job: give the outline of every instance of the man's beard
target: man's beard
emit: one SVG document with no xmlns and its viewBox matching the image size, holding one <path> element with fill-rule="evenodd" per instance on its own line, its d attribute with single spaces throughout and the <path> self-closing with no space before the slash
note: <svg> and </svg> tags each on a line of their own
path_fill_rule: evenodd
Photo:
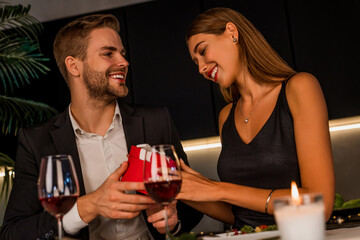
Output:
<svg viewBox="0 0 360 240">
<path fill-rule="evenodd" d="M 90 98 L 97 101 L 101 101 L 110 102 L 120 97 L 125 97 L 128 93 L 128 87 L 124 84 L 115 88 L 116 87 L 111 87 L 109 81 L 108 77 L 109 69 L 106 73 L 98 71 L 93 70 L 89 67 L 87 63 L 84 63 L 84 69 L 83 74 L 84 82 Z"/>
</svg>

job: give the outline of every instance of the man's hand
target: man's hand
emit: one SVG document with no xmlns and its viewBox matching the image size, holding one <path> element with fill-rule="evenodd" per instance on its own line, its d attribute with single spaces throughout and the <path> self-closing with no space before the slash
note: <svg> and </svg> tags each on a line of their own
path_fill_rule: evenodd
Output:
<svg viewBox="0 0 360 240">
<path fill-rule="evenodd" d="M 144 184 L 139 182 L 120 182 L 119 179 L 125 172 L 128 166 L 128 162 L 124 162 L 118 169 L 114 171 L 96 191 L 81 197 L 77 201 L 78 211 L 82 220 L 87 223 L 89 222 L 99 215 L 109 218 L 116 219 L 127 218 L 127 219 L 136 217 L 142 210 L 147 209 L 149 204 L 153 204 L 154 202 L 150 197 L 141 195 L 124 193 L 125 191 L 136 190 L 145 190 Z"/>
<path fill-rule="evenodd" d="M 165 223 L 164 207 L 158 204 L 152 204 L 146 209 L 147 217 L 148 215 L 147 222 L 152 223 L 153 227 L 157 229 L 160 233 L 164 233 L 166 232 Z M 177 211 L 176 206 L 176 202 L 178 201 L 174 201 L 169 205 L 167 207 L 167 212 L 168 218 L 169 230 L 172 231 L 176 225 L 178 221 Z"/>
</svg>

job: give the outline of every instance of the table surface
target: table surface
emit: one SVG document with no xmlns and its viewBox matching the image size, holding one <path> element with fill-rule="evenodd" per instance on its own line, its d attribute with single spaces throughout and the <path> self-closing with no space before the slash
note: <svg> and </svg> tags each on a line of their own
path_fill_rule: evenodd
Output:
<svg viewBox="0 0 360 240">
<path fill-rule="evenodd" d="M 348 228 L 349 227 L 343 228 L 339 228 L 325 231 L 325 239 L 323 240 L 360 240 L 360 226 L 356 226 L 358 227 L 354 227 Z M 244 239 L 261 240 L 265 239 L 268 240 L 268 239 L 275 240 L 282 240 L 279 236 L 277 237 L 263 236 L 257 235 L 255 234 L 250 236 L 250 234 L 248 235 L 241 235 L 225 237 L 221 237 L 221 239 L 225 239 L 230 240 L 234 239 L 239 239 L 246 240 Z M 216 240 L 216 237 L 211 237 L 207 236 L 202 238 L 208 239 L 212 239 Z"/>
<path fill-rule="evenodd" d="M 348 228 L 341 228 L 330 230 L 326 230 L 325 233 L 325 240 L 360 240 L 360 226 L 356 227 Z M 74 240 L 76 239 L 72 238 L 65 237 L 62 239 L 67 240 Z M 274 239 L 278 239 L 280 240 L 280 238 L 272 238 Z M 229 237 L 229 240 L 233 239 L 230 237 Z M 215 237 L 214 240 L 216 239 Z"/>
<path fill-rule="evenodd" d="M 325 240 L 356 240 L 354 239 L 360 240 L 360 226 L 356 227 L 350 228 L 340 228 L 326 231 L 326 235 Z"/>
</svg>

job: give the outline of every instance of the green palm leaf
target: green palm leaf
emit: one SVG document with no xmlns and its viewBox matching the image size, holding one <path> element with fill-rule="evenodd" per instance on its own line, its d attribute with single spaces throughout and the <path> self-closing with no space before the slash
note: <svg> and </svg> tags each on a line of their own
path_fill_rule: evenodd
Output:
<svg viewBox="0 0 360 240">
<path fill-rule="evenodd" d="M 0 120 L 1 132 L 5 135 L 12 133 L 12 134 L 16 135 L 19 128 L 24 127 L 30 126 L 34 124 L 42 122 L 48 119 L 52 116 L 58 112 L 55 109 L 43 103 L 33 102 L 35 101 L 21 99 L 17 98 L 12 98 L 4 96 L 0 96 Z"/>
<path fill-rule="evenodd" d="M 38 36 L 42 29 L 41 23 L 35 18 L 29 15 L 30 6 L 15 5 L 10 7 L 6 2 L 0 1 L 0 84 L 0 88 L 5 95 L 9 92 L 13 92 L 14 87 L 18 88 L 30 83 L 30 79 L 39 79 L 38 73 L 46 73 L 50 70 L 42 62 L 49 61 L 49 59 L 44 57 L 40 52 Z M 23 99 L 9 97 L 0 95 L 0 123 L 1 133 L 5 135 L 10 134 L 16 135 L 19 128 L 29 126 L 46 120 L 58 112 L 55 109 L 45 104 Z M 5 194 L 6 200 L 12 184 L 14 161 L 4 153 L 0 153 L 0 169 L 6 170 L 0 194 L 0 200 Z"/>
<path fill-rule="evenodd" d="M 39 78 L 37 72 L 41 73 L 46 74 L 50 69 L 40 62 L 46 61 L 50 60 L 48 58 L 44 58 L 42 54 L 38 53 L 38 44 L 23 38 L 13 38 L 13 36 L 8 36 L 0 39 L 0 81 L 3 86 L 3 90 L 6 95 L 9 89 L 12 93 L 15 84 L 16 87 L 24 86 L 26 83 L 29 84 L 29 78 Z"/>
<path fill-rule="evenodd" d="M 0 167 L 0 172 L 3 172 L 1 171 L 3 167 L 5 175 L 3 177 L 3 184 L 1 188 L 0 195 L 0 201 L 4 196 L 6 200 L 7 199 L 9 191 L 9 189 L 12 184 L 13 176 L 12 177 L 13 171 L 13 169 L 15 165 L 14 161 L 7 155 L 2 153 L 0 153 Z"/>
<path fill-rule="evenodd" d="M 39 78 L 38 73 L 42 73 L 44 74 L 50 70 L 41 62 L 50 60 L 47 58 L 43 58 L 43 55 L 39 51 L 38 36 L 42 29 L 42 24 L 35 18 L 29 15 L 30 5 L 26 6 L 18 5 L 9 5 L 1 6 L 7 3 L 0 1 L 0 77 L 0 82 L 3 87 L 3 93 L 6 94 L 10 91 L 12 94 L 14 86 L 19 87 L 29 84 L 29 80 L 32 78 Z"/>
<path fill-rule="evenodd" d="M 41 32 L 42 28 L 42 24 L 38 20 L 32 16 L 28 14 L 30 10 L 31 6 L 30 5 L 26 6 L 18 5 L 6 5 L 0 8 L 0 37 L 5 37 L 7 32 L 14 31 L 18 34 L 28 39 L 35 39 L 37 42 L 37 35 Z"/>
</svg>

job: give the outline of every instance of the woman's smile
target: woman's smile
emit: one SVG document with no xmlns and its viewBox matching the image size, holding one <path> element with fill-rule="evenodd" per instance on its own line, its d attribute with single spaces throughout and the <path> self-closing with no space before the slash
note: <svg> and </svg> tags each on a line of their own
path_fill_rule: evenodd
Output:
<svg viewBox="0 0 360 240">
<path fill-rule="evenodd" d="M 218 66 L 216 65 L 207 73 L 208 77 L 214 79 L 215 83 L 217 80 Z"/>
</svg>

